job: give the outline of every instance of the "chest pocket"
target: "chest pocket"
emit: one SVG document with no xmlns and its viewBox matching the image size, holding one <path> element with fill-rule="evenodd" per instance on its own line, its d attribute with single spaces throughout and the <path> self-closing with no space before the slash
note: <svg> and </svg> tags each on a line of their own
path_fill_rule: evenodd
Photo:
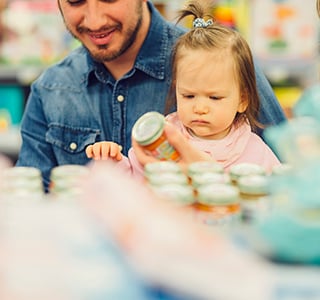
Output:
<svg viewBox="0 0 320 300">
<path fill-rule="evenodd" d="M 66 152 L 71 154 L 75 154 L 83 152 L 88 145 L 93 143 L 97 141 L 98 136 L 100 135 L 101 131 L 97 129 L 74 127 L 69 127 L 64 125 L 56 124 L 51 124 L 46 134 L 46 141 Z"/>
</svg>

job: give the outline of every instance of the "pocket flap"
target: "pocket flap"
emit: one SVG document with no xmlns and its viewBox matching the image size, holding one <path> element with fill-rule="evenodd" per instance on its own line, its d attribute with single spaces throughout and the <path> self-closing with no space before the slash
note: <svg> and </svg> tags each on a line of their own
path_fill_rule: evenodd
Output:
<svg viewBox="0 0 320 300">
<path fill-rule="evenodd" d="M 46 141 L 70 153 L 78 153 L 85 150 L 86 146 L 93 143 L 97 140 L 97 136 L 100 136 L 101 131 L 97 129 L 86 128 L 74 127 L 69 127 L 64 125 L 56 124 L 50 124 L 48 130 L 46 134 Z"/>
</svg>

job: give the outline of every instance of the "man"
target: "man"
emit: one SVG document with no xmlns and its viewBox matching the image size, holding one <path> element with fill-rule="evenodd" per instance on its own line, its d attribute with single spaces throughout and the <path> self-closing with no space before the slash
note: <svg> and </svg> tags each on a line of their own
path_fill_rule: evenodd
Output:
<svg viewBox="0 0 320 300">
<path fill-rule="evenodd" d="M 125 155 L 131 145 L 131 130 L 137 118 L 148 111 L 164 112 L 165 102 L 171 79 L 171 67 L 170 60 L 171 50 L 176 38 L 182 34 L 184 30 L 165 20 L 148 0 L 58 0 L 59 7 L 66 26 L 73 36 L 79 40 L 83 46 L 70 53 L 63 61 L 47 69 L 32 85 L 21 126 L 21 131 L 23 142 L 16 166 L 31 166 L 39 168 L 43 175 L 45 189 L 47 190 L 50 178 L 50 172 L 53 167 L 64 164 L 85 164 L 89 161 L 85 153 L 85 147 L 97 141 L 108 140 L 121 144 Z M 256 68 L 258 87 L 262 102 L 260 120 L 263 124 L 276 124 L 286 119 L 262 71 Z"/>
</svg>

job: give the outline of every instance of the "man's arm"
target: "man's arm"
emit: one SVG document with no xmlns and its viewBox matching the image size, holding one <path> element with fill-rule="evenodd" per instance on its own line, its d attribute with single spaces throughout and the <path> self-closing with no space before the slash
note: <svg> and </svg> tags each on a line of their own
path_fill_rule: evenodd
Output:
<svg viewBox="0 0 320 300">
<path fill-rule="evenodd" d="M 275 95 L 269 82 L 263 72 L 260 66 L 255 62 L 255 66 L 256 78 L 257 86 L 260 99 L 260 106 L 259 121 L 266 126 L 276 125 L 286 120 L 286 116 Z M 263 130 L 259 130 L 258 134 L 263 137 Z"/>
</svg>

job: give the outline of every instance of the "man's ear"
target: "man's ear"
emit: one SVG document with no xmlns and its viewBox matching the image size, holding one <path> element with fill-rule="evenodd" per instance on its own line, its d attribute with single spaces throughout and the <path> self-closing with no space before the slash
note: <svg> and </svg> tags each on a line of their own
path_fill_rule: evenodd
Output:
<svg viewBox="0 0 320 300">
<path fill-rule="evenodd" d="M 249 100 L 248 102 L 248 96 L 246 92 L 241 92 L 239 105 L 238 106 L 238 112 L 241 113 L 245 112 L 247 108 L 249 103 L 248 104 Z"/>
</svg>

